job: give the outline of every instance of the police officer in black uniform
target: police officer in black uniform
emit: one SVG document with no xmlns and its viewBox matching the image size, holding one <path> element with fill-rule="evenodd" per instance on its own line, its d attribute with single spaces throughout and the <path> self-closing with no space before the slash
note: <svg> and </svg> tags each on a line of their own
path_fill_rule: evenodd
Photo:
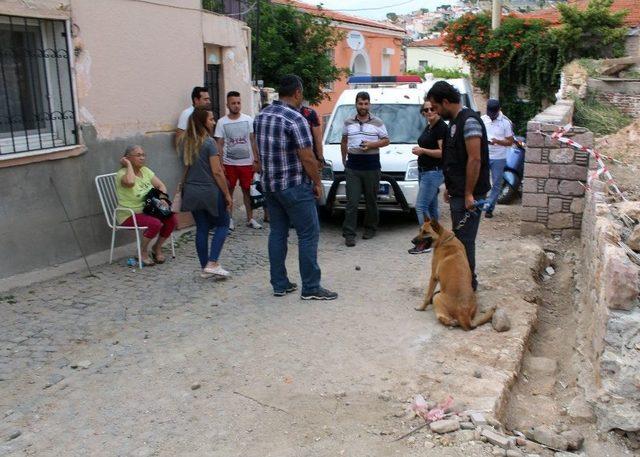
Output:
<svg viewBox="0 0 640 457">
<path fill-rule="evenodd" d="M 475 291 L 478 285 L 475 271 L 475 243 L 480 221 L 480 210 L 476 209 L 475 202 L 484 199 L 490 188 L 490 176 L 488 142 L 486 130 L 479 114 L 461 104 L 461 95 L 455 87 L 444 81 L 438 81 L 432 86 L 426 97 L 442 118 L 449 121 L 449 125 L 443 148 L 443 168 L 446 190 L 444 194 L 445 201 L 449 202 L 454 233 L 464 246 L 472 273 L 472 286 Z"/>
</svg>

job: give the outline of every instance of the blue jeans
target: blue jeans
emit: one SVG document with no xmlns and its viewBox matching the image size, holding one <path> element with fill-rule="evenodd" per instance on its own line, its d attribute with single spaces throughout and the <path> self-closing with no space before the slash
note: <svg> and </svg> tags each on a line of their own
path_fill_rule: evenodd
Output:
<svg viewBox="0 0 640 457">
<path fill-rule="evenodd" d="M 268 244 L 271 284 L 275 293 L 287 290 L 289 283 L 285 262 L 287 254 L 287 246 L 289 229 L 292 224 L 295 229 L 298 239 L 298 248 L 299 266 L 302 282 L 302 294 L 317 292 L 320 287 L 321 271 L 317 261 L 317 253 L 320 229 L 315 197 L 313 193 L 311 184 L 306 183 L 280 191 L 265 192 L 265 198 L 270 220 L 270 230 Z"/>
<path fill-rule="evenodd" d="M 487 203 L 485 206 L 485 210 L 489 211 L 493 211 L 500 193 L 502 181 L 502 178 L 506 164 L 506 159 L 490 159 L 490 166 L 491 174 L 492 186 Z"/>
<path fill-rule="evenodd" d="M 426 217 L 437 220 L 439 219 L 438 198 L 439 188 L 444 180 L 443 174 L 441 170 L 419 172 L 419 188 L 415 206 L 419 225 L 422 226 Z"/>
<path fill-rule="evenodd" d="M 475 269 L 475 242 L 480 222 L 480 210 L 474 210 L 463 226 L 454 231 L 456 237 L 460 240 L 464 247 L 472 275 L 472 286 L 475 291 L 478 284 Z M 452 224 L 454 229 L 464 217 L 467 212 L 463 197 L 450 197 L 450 205 Z M 484 196 L 475 198 L 480 201 Z"/>
<path fill-rule="evenodd" d="M 217 262 L 229 231 L 229 215 L 226 209 L 224 198 L 218 201 L 218 209 L 219 215 L 215 217 L 205 210 L 201 210 L 193 211 L 192 213 L 196 226 L 196 234 L 195 241 L 197 254 L 202 268 L 204 268 L 209 261 Z M 214 235 L 209 249 L 209 231 L 215 227 Z"/>
</svg>

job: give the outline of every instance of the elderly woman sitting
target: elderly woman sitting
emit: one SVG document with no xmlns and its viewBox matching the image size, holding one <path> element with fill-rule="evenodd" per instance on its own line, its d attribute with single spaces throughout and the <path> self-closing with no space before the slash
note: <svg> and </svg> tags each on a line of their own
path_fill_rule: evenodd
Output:
<svg viewBox="0 0 640 457">
<path fill-rule="evenodd" d="M 143 213 L 145 197 L 152 188 L 156 188 L 164 193 L 168 193 L 166 187 L 160 179 L 155 176 L 154 172 L 145 166 L 145 153 L 140 145 L 127 146 L 124 156 L 120 160 L 122 167 L 116 174 L 116 192 L 119 206 L 132 209 L 136 215 L 131 216 L 129 211 L 118 211 L 117 220 L 119 225 L 134 227 L 134 218 L 138 226 L 146 227 L 141 245 L 141 261 L 144 266 L 150 266 L 156 263 L 164 263 L 166 259 L 162 252 L 162 245 L 170 236 L 176 225 L 176 218 L 173 214 L 167 218 L 162 219 Z M 158 237 L 152 248 L 151 256 L 149 258 L 148 245 L 157 235 Z"/>
</svg>

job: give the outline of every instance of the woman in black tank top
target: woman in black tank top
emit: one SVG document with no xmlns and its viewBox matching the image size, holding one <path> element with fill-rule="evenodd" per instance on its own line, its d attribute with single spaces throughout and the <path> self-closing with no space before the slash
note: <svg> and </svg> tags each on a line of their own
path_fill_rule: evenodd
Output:
<svg viewBox="0 0 640 457">
<path fill-rule="evenodd" d="M 413 148 L 412 153 L 418 157 L 419 177 L 419 189 L 416 201 L 416 213 L 420 226 L 424 223 L 425 218 L 434 219 L 439 219 L 438 198 L 439 188 L 444 180 L 442 169 L 442 144 L 447 132 L 447 125 L 436 112 L 429 101 L 424 101 L 420 112 L 427 122 L 425 129 L 417 140 L 418 146 Z M 413 254 L 430 251 L 417 247 L 408 251 Z"/>
</svg>

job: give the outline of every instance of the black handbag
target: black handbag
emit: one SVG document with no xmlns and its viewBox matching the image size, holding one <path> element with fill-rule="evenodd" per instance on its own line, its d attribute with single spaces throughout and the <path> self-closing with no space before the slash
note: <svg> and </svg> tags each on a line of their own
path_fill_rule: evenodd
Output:
<svg viewBox="0 0 640 457">
<path fill-rule="evenodd" d="M 160 219 L 165 219 L 169 217 L 173 214 L 171 208 L 171 202 L 168 195 L 153 187 L 146 195 L 143 209 L 143 213 Z"/>
</svg>

